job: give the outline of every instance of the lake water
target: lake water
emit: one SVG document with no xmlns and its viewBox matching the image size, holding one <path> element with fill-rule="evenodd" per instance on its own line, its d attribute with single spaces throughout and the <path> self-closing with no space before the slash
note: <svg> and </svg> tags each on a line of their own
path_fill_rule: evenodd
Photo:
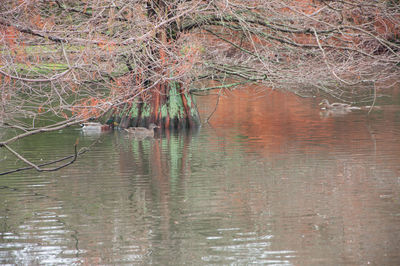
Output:
<svg viewBox="0 0 400 266">
<path fill-rule="evenodd" d="M 288 94 L 270 93 L 248 94 L 239 91 L 229 96 L 221 97 L 216 111 L 200 130 L 177 133 L 157 132 L 155 139 L 136 140 L 119 131 L 103 134 L 83 134 L 77 127 L 30 137 L 12 145 L 27 157 L 38 163 L 72 154 L 74 141 L 79 137 L 81 147 L 100 141 L 72 165 L 57 172 L 39 173 L 32 170 L 0 176 L 0 264 L 21 265 L 184 265 L 235 265 L 258 264 L 289 265 L 400 265 L 400 105 L 388 105 L 367 115 L 367 111 L 356 111 L 346 114 L 332 114 L 320 113 L 318 105 L 320 99 L 302 99 Z M 3 149 L 0 153 L 0 172 L 22 165 Z M 216 96 L 198 101 L 204 119 L 213 112 Z"/>
</svg>

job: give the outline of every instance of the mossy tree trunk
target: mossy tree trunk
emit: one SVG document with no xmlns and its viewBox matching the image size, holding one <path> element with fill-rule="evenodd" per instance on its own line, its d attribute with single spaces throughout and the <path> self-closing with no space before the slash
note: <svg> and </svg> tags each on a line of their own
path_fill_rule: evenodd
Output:
<svg viewBox="0 0 400 266">
<path fill-rule="evenodd" d="M 145 70 L 140 78 L 144 84 L 152 88 L 143 96 L 137 97 L 133 103 L 127 103 L 115 113 L 117 120 L 120 120 L 120 127 L 125 128 L 133 126 L 147 126 L 151 123 L 156 124 L 163 128 L 192 128 L 200 125 L 200 118 L 193 98 L 188 89 L 183 86 L 183 83 L 172 79 L 156 84 L 150 79 L 146 75 L 146 71 Z M 158 62 L 153 62 L 156 67 L 149 65 L 147 69 L 154 71 L 162 76 L 170 76 L 174 73 L 168 73 L 168 51 L 166 51 L 168 44 L 176 42 L 179 34 L 179 28 L 176 21 L 172 22 L 156 29 L 154 43 L 162 43 L 151 49 L 152 57 Z M 168 1 L 164 0 L 149 0 L 147 3 L 147 16 L 156 25 L 157 19 L 165 13 L 165 20 L 174 16 L 174 12 L 170 12 L 171 8 L 168 5 Z M 139 78 L 135 76 L 132 81 L 133 82 Z M 153 64 L 150 60 L 149 64 Z"/>
</svg>

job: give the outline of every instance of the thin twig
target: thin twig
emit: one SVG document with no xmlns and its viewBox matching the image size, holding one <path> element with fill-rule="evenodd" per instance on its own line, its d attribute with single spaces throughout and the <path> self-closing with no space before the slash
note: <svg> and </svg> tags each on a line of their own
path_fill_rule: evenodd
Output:
<svg viewBox="0 0 400 266">
<path fill-rule="evenodd" d="M 373 102 L 368 112 L 368 116 L 374 107 L 376 102 L 377 95 L 376 94 L 376 84 L 374 84 L 374 97 Z"/>
<path fill-rule="evenodd" d="M 214 109 L 208 117 L 207 116 L 206 123 L 209 123 L 209 121 L 213 115 L 216 111 L 218 106 L 221 94 L 221 88 L 220 91 L 219 91 L 216 103 Z"/>
</svg>

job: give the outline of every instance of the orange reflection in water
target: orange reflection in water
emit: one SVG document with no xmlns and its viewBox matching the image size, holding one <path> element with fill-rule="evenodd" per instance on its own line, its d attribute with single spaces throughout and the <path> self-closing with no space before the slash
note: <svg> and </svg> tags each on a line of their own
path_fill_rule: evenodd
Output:
<svg viewBox="0 0 400 266">
<path fill-rule="evenodd" d="M 378 135 L 374 133 L 377 126 L 391 126 L 389 121 L 393 121 L 396 112 L 385 112 L 383 120 L 383 111 L 373 111 L 369 116 L 367 110 L 354 111 L 346 114 L 336 113 L 325 113 L 320 110 L 319 102 L 322 98 L 301 98 L 291 93 L 284 93 L 276 91 L 266 90 L 261 91 L 256 88 L 243 90 L 237 90 L 220 97 L 214 95 L 199 99 L 199 108 L 201 112 L 202 119 L 206 120 L 213 110 L 218 100 L 218 105 L 216 110 L 209 120 L 209 124 L 214 128 L 218 136 L 226 138 L 233 138 L 239 141 L 246 141 L 249 149 L 253 152 L 264 153 L 280 153 L 295 142 L 297 149 L 311 150 L 326 149 L 330 146 L 359 149 L 376 149 L 376 140 L 393 137 L 389 130 L 385 131 L 380 130 Z M 378 123 L 368 123 L 378 119 L 382 120 Z M 316 145 L 310 146 L 308 141 L 312 141 Z"/>
</svg>

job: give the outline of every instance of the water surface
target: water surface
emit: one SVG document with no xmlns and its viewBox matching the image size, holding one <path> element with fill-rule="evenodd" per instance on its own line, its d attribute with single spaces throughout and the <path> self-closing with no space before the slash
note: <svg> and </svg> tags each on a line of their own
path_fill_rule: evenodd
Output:
<svg viewBox="0 0 400 266">
<path fill-rule="evenodd" d="M 94 265 L 99 264 L 213 265 L 217 264 L 332 265 L 400 265 L 400 107 L 386 106 L 367 115 L 366 111 L 357 111 L 347 114 L 332 114 L 320 113 L 317 99 L 301 99 L 288 94 L 269 93 L 252 96 L 243 92 L 237 92 L 229 97 L 221 97 L 217 110 L 206 125 L 195 131 L 177 133 L 159 132 L 156 139 L 137 140 L 117 131 L 107 134 L 83 134 L 80 130 L 72 128 L 57 132 L 33 136 L 12 146 L 37 163 L 71 154 L 76 138 L 80 138 L 80 146 L 87 146 L 100 137 L 100 141 L 71 166 L 54 173 L 38 173 L 31 170 L 0 177 L 0 264 Z M 0 153 L 0 171 L 21 166 L 11 155 L 3 150 Z M 216 98 L 210 97 L 199 101 L 203 120 L 212 112 Z"/>
</svg>

